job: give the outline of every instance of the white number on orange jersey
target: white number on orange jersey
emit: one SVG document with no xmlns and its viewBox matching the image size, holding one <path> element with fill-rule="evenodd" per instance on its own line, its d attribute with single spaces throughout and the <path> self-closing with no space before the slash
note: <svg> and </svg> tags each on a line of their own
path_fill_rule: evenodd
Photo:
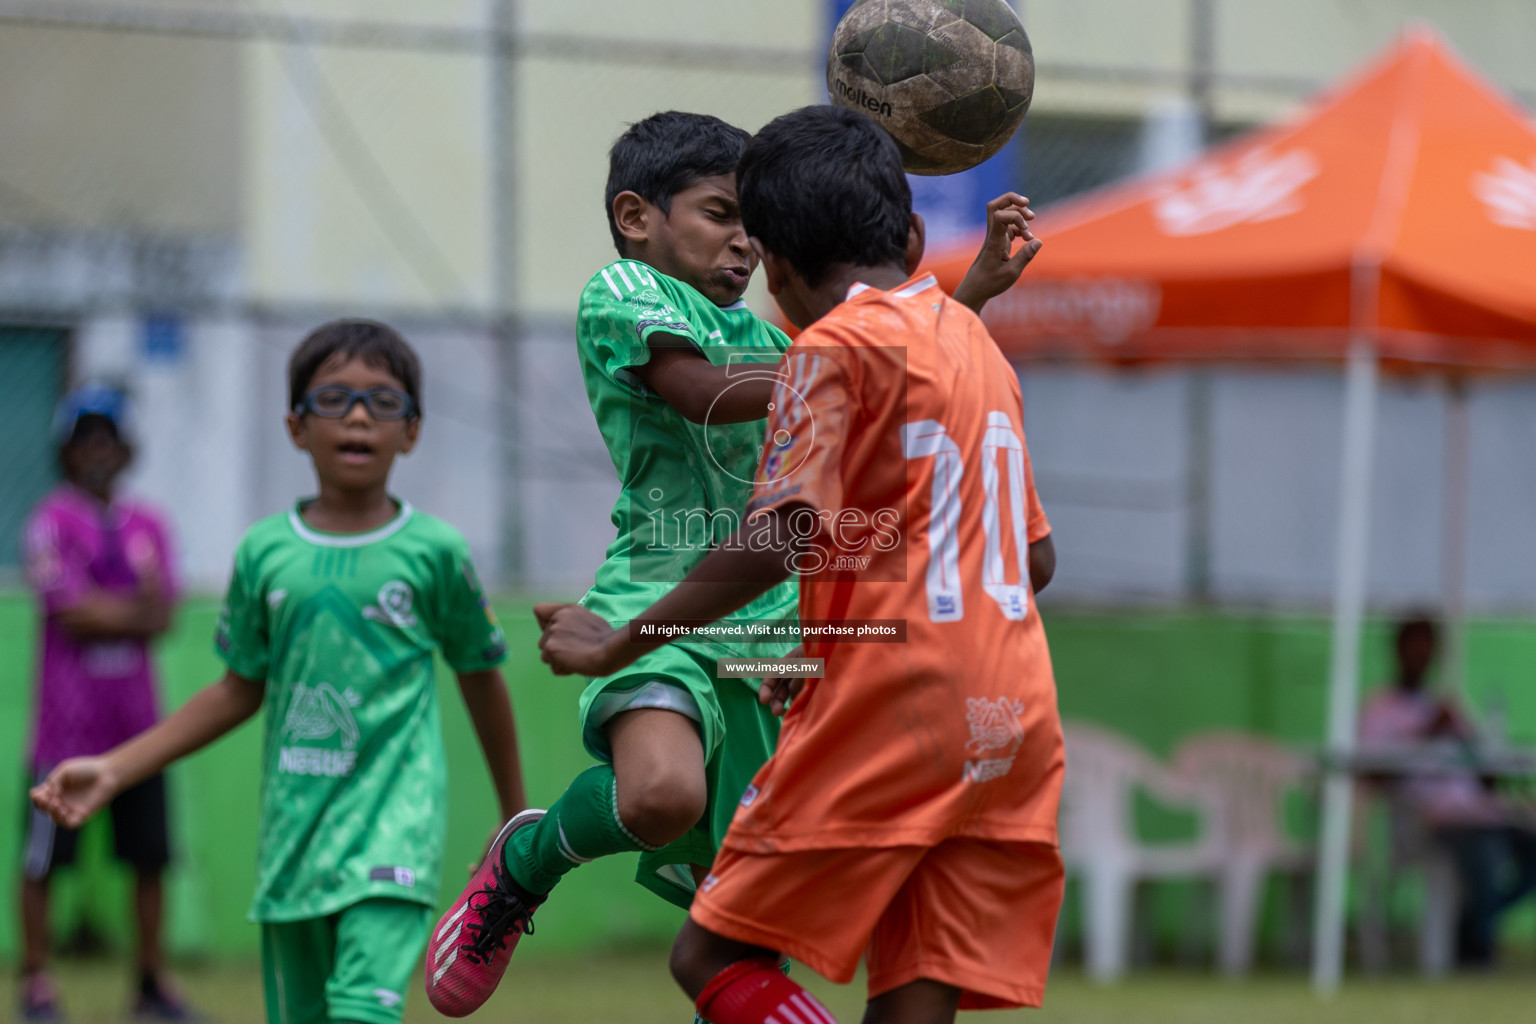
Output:
<svg viewBox="0 0 1536 1024">
<path fill-rule="evenodd" d="M 1028 611 L 1028 547 L 1024 505 L 1024 446 L 1004 412 L 989 412 L 982 450 L 982 474 L 985 497 L 982 520 L 985 541 L 982 587 L 1009 620 L 1024 620 Z M 937 622 L 959 621 L 965 615 L 959 572 L 958 532 L 962 506 L 959 488 L 964 469 L 959 447 L 949 438 L 943 425 L 931 419 L 904 424 L 902 435 L 904 455 L 908 459 L 935 457 L 928 536 L 930 558 L 926 576 L 926 589 L 930 620 Z M 1003 560 L 999 505 L 999 455 L 1006 460 L 1009 495 L 1010 526 L 1016 552 L 1018 583 L 1008 583 Z"/>
<path fill-rule="evenodd" d="M 929 457 L 936 458 L 933 474 L 928 541 L 930 557 L 926 577 L 926 589 L 930 620 L 937 622 L 959 621 L 964 615 L 962 591 L 959 575 L 959 553 L 958 530 L 961 507 L 959 487 L 963 474 L 963 464 L 959 447 L 948 437 L 943 425 L 934 420 L 922 420 L 905 424 L 902 430 L 903 450 L 907 460 Z"/>
</svg>

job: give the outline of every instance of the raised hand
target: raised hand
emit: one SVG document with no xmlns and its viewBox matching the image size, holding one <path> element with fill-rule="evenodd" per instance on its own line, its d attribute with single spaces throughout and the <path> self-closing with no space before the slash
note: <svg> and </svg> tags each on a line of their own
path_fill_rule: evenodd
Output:
<svg viewBox="0 0 1536 1024">
<path fill-rule="evenodd" d="M 89 757 L 68 760 L 55 767 L 45 780 L 30 791 L 31 803 L 65 828 L 76 829 L 115 797 L 120 788 L 107 758 Z"/>
<path fill-rule="evenodd" d="M 1030 232 L 1029 223 L 1036 216 L 1025 197 L 1011 191 L 987 203 L 987 225 L 985 237 L 974 261 L 954 293 L 954 298 L 979 313 L 987 301 L 1005 291 L 1016 283 L 1027 265 L 1040 250 L 1043 243 Z M 1016 251 L 1014 245 L 1022 240 Z"/>
</svg>

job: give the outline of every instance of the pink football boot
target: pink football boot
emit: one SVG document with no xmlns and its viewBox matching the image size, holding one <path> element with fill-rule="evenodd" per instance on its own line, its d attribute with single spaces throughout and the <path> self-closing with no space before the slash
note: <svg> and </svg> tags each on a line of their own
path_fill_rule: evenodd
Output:
<svg viewBox="0 0 1536 1024">
<path fill-rule="evenodd" d="M 512 817 L 496 836 L 484 860 L 463 891 L 439 921 L 429 941 L 426 957 L 425 986 L 429 1000 L 441 1015 L 461 1018 L 480 1008 L 497 987 L 520 936 L 533 933 L 532 912 L 546 897 L 529 893 L 514 881 L 504 865 L 503 851 L 510 836 L 519 829 L 535 824 L 546 812 L 540 809 L 527 809 Z"/>
</svg>

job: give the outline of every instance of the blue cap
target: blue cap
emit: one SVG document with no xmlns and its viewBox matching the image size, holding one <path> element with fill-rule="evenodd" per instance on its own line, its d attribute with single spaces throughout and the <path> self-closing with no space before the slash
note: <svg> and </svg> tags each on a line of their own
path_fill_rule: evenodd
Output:
<svg viewBox="0 0 1536 1024">
<path fill-rule="evenodd" d="M 53 433 L 56 444 L 62 447 L 70 442 L 81 418 L 89 416 L 100 416 L 111 422 L 116 430 L 118 439 L 127 444 L 134 443 L 133 415 L 132 404 L 127 394 L 121 389 L 98 383 L 91 383 L 72 390 L 59 403 L 53 421 Z"/>
</svg>

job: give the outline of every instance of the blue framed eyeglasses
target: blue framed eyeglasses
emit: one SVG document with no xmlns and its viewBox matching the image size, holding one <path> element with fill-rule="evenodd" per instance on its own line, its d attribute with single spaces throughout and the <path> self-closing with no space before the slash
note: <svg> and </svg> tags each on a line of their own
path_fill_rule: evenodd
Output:
<svg viewBox="0 0 1536 1024">
<path fill-rule="evenodd" d="M 392 388 L 384 387 L 356 390 L 337 384 L 316 389 L 305 395 L 294 411 L 301 414 L 307 412 L 323 418 L 338 419 L 346 417 L 357 403 L 362 402 L 370 416 L 381 421 L 393 421 L 417 415 L 416 403 L 408 394 Z"/>
</svg>

